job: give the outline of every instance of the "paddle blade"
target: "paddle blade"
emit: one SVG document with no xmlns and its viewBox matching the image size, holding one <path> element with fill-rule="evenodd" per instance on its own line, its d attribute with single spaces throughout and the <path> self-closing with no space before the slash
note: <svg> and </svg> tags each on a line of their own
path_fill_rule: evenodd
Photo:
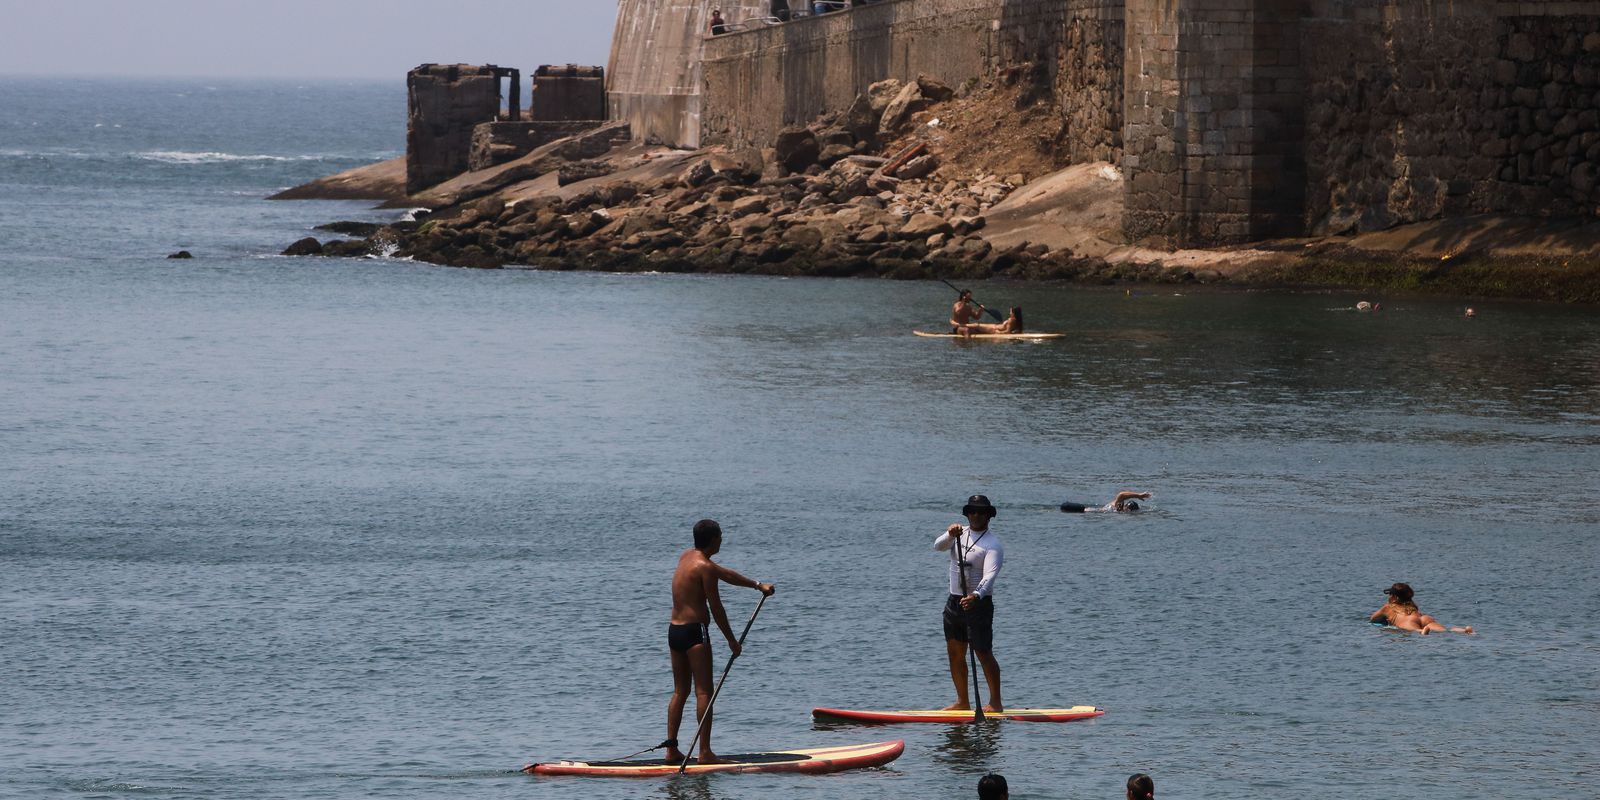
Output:
<svg viewBox="0 0 1600 800">
<path fill-rule="evenodd" d="M 985 308 L 985 312 L 998 322 L 1004 322 L 1005 320 L 995 309 Z"/>
</svg>

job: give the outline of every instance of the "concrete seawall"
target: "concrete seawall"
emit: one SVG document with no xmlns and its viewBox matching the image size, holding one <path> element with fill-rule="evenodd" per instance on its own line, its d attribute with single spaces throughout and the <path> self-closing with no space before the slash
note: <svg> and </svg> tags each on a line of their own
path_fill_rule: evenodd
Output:
<svg viewBox="0 0 1600 800">
<path fill-rule="evenodd" d="M 804 18 L 785 24 L 707 40 L 704 55 L 705 100 L 701 115 L 704 140 L 734 144 L 767 144 L 783 126 L 807 121 L 826 111 L 843 109 L 872 83 L 886 78 L 911 79 L 923 74 L 953 86 L 990 78 L 1001 65 L 1032 63 L 1052 76 L 1057 74 L 1069 27 L 1079 32 L 1074 42 L 1081 52 L 1093 48 L 1098 59 L 1105 26 L 1118 27 L 1114 56 L 1120 64 L 1121 1 L 1099 0 L 889 0 L 853 8 L 849 12 Z M 1105 128 L 1103 108 L 1099 117 L 1083 126 Z"/>
<path fill-rule="evenodd" d="M 608 119 L 629 122 L 635 138 L 656 139 L 675 146 L 698 147 L 701 139 L 702 48 L 709 30 L 711 3 L 704 0 L 620 0 L 607 73 L 607 93 Z M 726 18 L 735 24 L 763 14 L 766 3 L 761 0 L 717 0 Z"/>
<path fill-rule="evenodd" d="M 1019 65 L 1051 87 L 1064 120 L 1060 141 L 1073 161 L 1108 160 L 1124 168 L 1127 234 L 1187 245 L 1230 243 L 1310 232 L 1364 231 L 1449 215 L 1502 212 L 1591 217 L 1600 206 L 1600 2 L 1513 2 L 1498 0 L 892 0 L 703 41 L 703 94 L 695 98 L 694 120 L 705 142 L 766 146 L 780 129 L 845 107 L 874 80 L 929 75 L 955 87 Z"/>
</svg>

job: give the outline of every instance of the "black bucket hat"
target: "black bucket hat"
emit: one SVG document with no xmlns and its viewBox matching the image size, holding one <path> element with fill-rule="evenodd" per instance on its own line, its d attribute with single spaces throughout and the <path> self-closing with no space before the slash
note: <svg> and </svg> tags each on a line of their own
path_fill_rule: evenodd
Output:
<svg viewBox="0 0 1600 800">
<path fill-rule="evenodd" d="M 968 515 L 977 512 L 986 512 L 989 517 L 993 518 L 997 516 L 997 509 L 992 505 L 987 497 L 983 495 L 972 495 L 968 500 L 962 511 L 963 515 Z"/>
</svg>

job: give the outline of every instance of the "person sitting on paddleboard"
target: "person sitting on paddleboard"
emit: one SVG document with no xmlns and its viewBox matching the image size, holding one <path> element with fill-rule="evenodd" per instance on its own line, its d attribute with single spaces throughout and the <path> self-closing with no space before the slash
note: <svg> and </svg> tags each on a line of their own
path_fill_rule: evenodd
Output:
<svg viewBox="0 0 1600 800">
<path fill-rule="evenodd" d="M 729 644 L 731 660 L 740 656 L 740 646 L 730 627 L 718 590 L 718 581 L 755 589 L 770 597 L 775 591 L 773 584 L 757 582 L 710 560 L 721 550 L 722 532 L 717 522 L 704 518 L 693 527 L 694 546 L 681 555 L 672 579 L 673 608 L 668 631 L 668 641 L 675 689 L 668 706 L 666 761 L 680 764 L 686 756 L 677 748 L 677 738 L 691 682 L 696 694 L 697 719 L 704 715 L 698 764 L 723 763 L 711 749 L 712 720 L 705 714 L 713 693 L 709 621 L 714 620 Z"/>
<path fill-rule="evenodd" d="M 1413 600 L 1414 592 L 1408 583 L 1394 583 L 1389 589 L 1384 589 L 1384 594 L 1388 596 L 1384 605 L 1369 617 L 1369 621 L 1390 626 L 1404 630 L 1421 632 L 1425 634 L 1444 631 L 1472 634 L 1475 630 L 1470 626 L 1447 627 L 1431 616 L 1420 612 Z"/>
<path fill-rule="evenodd" d="M 978 334 L 996 334 L 1019 333 L 1024 332 L 1023 317 L 1021 307 L 1011 307 L 1008 318 L 1004 322 L 996 324 L 982 323 L 974 323 L 957 326 L 954 332 L 966 336 Z"/>
<path fill-rule="evenodd" d="M 971 289 L 961 291 L 957 300 L 952 307 L 950 321 L 951 333 L 960 333 L 963 327 L 980 319 L 984 306 L 973 301 Z"/>
<path fill-rule="evenodd" d="M 989 522 L 998 512 L 984 495 L 973 495 L 962 510 L 969 523 L 966 527 L 954 523 L 933 542 L 935 551 L 950 551 L 949 593 L 943 613 L 943 625 L 951 674 L 959 700 L 944 710 L 970 709 L 966 659 L 969 645 L 982 665 L 989 691 L 989 702 L 982 707 L 987 712 L 1003 712 L 1000 668 L 992 652 L 993 590 L 1004 559 L 1003 548 L 998 536 L 989 530 Z"/>
<path fill-rule="evenodd" d="M 1060 507 L 1061 511 L 1069 513 L 1104 512 L 1137 512 L 1140 508 L 1136 500 L 1147 499 L 1153 496 L 1148 492 L 1141 492 L 1123 491 L 1118 494 L 1114 500 L 1103 506 L 1089 506 L 1068 502 L 1063 503 Z"/>
</svg>

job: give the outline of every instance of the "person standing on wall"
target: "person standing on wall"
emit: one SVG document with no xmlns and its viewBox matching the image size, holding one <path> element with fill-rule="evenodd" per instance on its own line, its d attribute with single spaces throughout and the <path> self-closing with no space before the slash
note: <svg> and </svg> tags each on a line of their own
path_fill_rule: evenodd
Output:
<svg viewBox="0 0 1600 800">
<path fill-rule="evenodd" d="M 973 495 L 961 511 L 968 519 L 968 525 L 953 524 L 933 542 L 935 551 L 950 551 L 949 594 L 943 612 L 943 622 L 950 672 L 959 699 L 945 710 L 965 710 L 969 708 L 967 653 L 969 646 L 982 666 L 989 692 L 989 702 L 982 707 L 986 713 L 1003 712 L 1000 667 L 992 652 L 994 603 L 992 595 L 1004 558 L 1002 543 L 997 535 L 989 530 L 989 524 L 998 512 L 985 495 Z"/>
<path fill-rule="evenodd" d="M 714 36 L 722 35 L 727 33 L 727 25 L 725 20 L 722 15 L 720 8 L 713 8 L 710 20 L 710 33 Z"/>
</svg>

